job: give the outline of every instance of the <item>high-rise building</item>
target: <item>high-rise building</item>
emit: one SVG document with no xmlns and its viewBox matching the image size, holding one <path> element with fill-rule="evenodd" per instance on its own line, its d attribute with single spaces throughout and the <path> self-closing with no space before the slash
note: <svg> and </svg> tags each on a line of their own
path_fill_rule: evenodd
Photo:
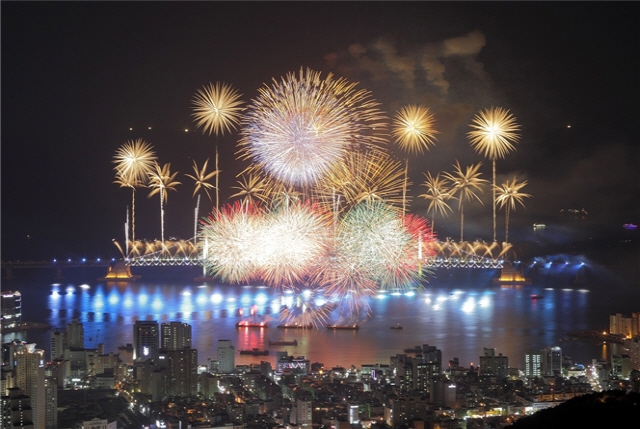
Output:
<svg viewBox="0 0 640 429">
<path fill-rule="evenodd" d="M 0 294 L 0 320 L 3 327 L 13 327 L 20 323 L 22 319 L 21 304 L 21 295 L 19 291 L 14 292 L 8 291 Z"/>
<path fill-rule="evenodd" d="M 624 379 L 629 378 L 632 369 L 631 364 L 631 359 L 629 355 L 612 355 L 611 360 L 611 371 L 613 376 L 617 378 L 622 378 Z"/>
<path fill-rule="evenodd" d="M 479 356 L 480 364 L 480 376 L 486 376 L 495 377 L 498 379 L 502 379 L 508 377 L 509 368 L 508 363 L 508 358 L 500 353 L 497 357 L 495 349 L 484 348 L 484 356 Z"/>
<path fill-rule="evenodd" d="M 610 326 L 609 333 L 616 335 L 621 335 L 627 338 L 632 338 L 640 334 L 640 313 L 632 313 L 632 317 L 627 317 L 622 314 L 618 313 L 614 315 L 610 315 Z"/>
<path fill-rule="evenodd" d="M 31 398 L 23 393 L 20 388 L 16 387 L 8 388 L 7 396 L 2 396 L 2 415 L 1 426 L 8 429 L 17 428 L 23 429 L 24 428 L 34 428 L 32 417 Z"/>
<path fill-rule="evenodd" d="M 168 386 L 166 386 L 166 391 L 168 395 L 172 396 L 191 397 L 197 394 L 197 388 L 198 380 L 197 376 L 198 358 L 197 350 L 188 347 L 178 350 L 174 350 L 160 351 L 158 359 L 159 367 L 168 369 Z"/>
<path fill-rule="evenodd" d="M 360 423 L 359 414 L 359 405 L 355 404 L 349 404 L 348 408 L 349 424 L 352 425 L 356 425 Z"/>
<path fill-rule="evenodd" d="M 21 350 L 25 348 L 27 343 L 23 341 L 18 340 L 14 340 L 11 342 L 2 344 L 2 365 L 4 366 L 13 367 L 14 361 L 13 356 L 16 351 Z"/>
<path fill-rule="evenodd" d="M 220 373 L 227 374 L 233 373 L 235 366 L 235 352 L 234 348 L 231 344 L 231 340 L 218 340 L 217 345 L 217 352 L 218 368 Z"/>
<path fill-rule="evenodd" d="M 214 398 L 215 394 L 219 392 L 218 384 L 219 378 L 210 373 L 206 372 L 199 375 L 199 383 L 200 387 L 199 391 L 206 399 L 210 399 Z"/>
<path fill-rule="evenodd" d="M 51 360 L 64 358 L 65 342 L 65 332 L 56 329 L 55 331 L 51 332 L 50 337 L 50 354 Z"/>
<path fill-rule="evenodd" d="M 445 387 L 444 400 L 444 406 L 452 408 L 455 408 L 457 404 L 457 400 L 456 396 L 457 392 L 457 387 L 455 383 L 448 383 Z"/>
<path fill-rule="evenodd" d="M 312 413 L 313 409 L 311 400 L 298 399 L 295 403 L 295 411 L 294 418 L 295 422 L 292 422 L 298 425 L 298 427 L 312 427 Z"/>
<path fill-rule="evenodd" d="M 544 375 L 551 376 L 555 375 L 562 376 L 562 364 L 563 360 L 562 355 L 562 348 L 555 346 L 554 347 L 548 346 L 543 351 L 543 363 L 542 367 Z"/>
<path fill-rule="evenodd" d="M 157 357 L 159 348 L 159 329 L 157 321 L 141 321 L 139 320 L 135 322 L 133 329 L 133 357 L 134 361 L 139 361 Z"/>
<path fill-rule="evenodd" d="M 543 356 L 542 352 L 529 351 L 529 352 L 525 354 L 525 377 L 538 377 L 542 375 Z"/>
<path fill-rule="evenodd" d="M 80 320 L 76 317 L 73 317 L 71 323 L 67 325 L 65 333 L 66 341 L 66 348 L 73 350 L 81 350 L 85 348 L 84 339 L 84 331 L 83 324 L 78 321 Z"/>
<path fill-rule="evenodd" d="M 410 421 L 415 420 L 426 420 L 427 416 L 427 399 L 425 396 L 411 395 L 399 395 L 393 398 L 390 398 L 384 408 L 384 416 L 386 423 L 393 427 L 397 427 Z"/>
<path fill-rule="evenodd" d="M 628 353 L 630 358 L 631 364 L 631 369 L 640 371 L 640 336 L 635 336 L 632 340 L 627 342 L 627 346 L 629 351 Z"/>
<path fill-rule="evenodd" d="M 34 429 L 46 429 L 45 407 L 46 403 L 45 392 L 45 369 L 44 350 L 36 349 L 34 344 L 27 344 L 25 348 L 14 353 L 15 385 L 25 394 L 31 398 L 32 418 Z"/>
<path fill-rule="evenodd" d="M 45 401 L 45 429 L 58 429 L 58 413 L 57 409 L 58 401 L 58 392 L 57 379 L 52 374 L 52 372 L 45 369 L 44 389 Z"/>
<path fill-rule="evenodd" d="M 631 336 L 632 338 L 640 335 L 640 312 L 633 312 L 631 316 L 632 321 L 631 322 Z"/>
<path fill-rule="evenodd" d="M 441 351 L 434 346 L 430 346 L 426 344 L 421 347 L 421 352 L 414 357 L 401 354 L 391 358 L 391 367 L 393 371 L 395 379 L 395 383 L 399 391 L 404 392 L 419 391 L 430 394 L 434 379 L 438 377 L 442 370 Z"/>
<path fill-rule="evenodd" d="M 173 322 L 161 324 L 161 350 L 178 350 L 183 349 L 186 347 L 191 347 L 192 341 L 192 329 L 191 325 L 184 323 L 173 321 Z"/>
</svg>

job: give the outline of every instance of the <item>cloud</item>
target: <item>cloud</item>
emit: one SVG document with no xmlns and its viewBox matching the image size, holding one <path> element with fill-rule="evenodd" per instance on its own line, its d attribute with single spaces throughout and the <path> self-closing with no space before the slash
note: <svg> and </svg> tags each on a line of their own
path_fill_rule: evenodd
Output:
<svg viewBox="0 0 640 429">
<path fill-rule="evenodd" d="M 434 45 L 428 45 L 423 50 L 420 60 L 420 64 L 426 73 L 426 79 L 435 86 L 440 89 L 441 94 L 446 95 L 449 90 L 450 84 L 444 77 L 446 69 L 445 66 L 440 59 L 440 50 Z"/>
<path fill-rule="evenodd" d="M 382 54 L 384 63 L 391 72 L 396 73 L 405 86 L 410 89 L 414 87 L 416 60 L 411 56 L 403 56 L 399 55 L 393 43 L 389 40 L 382 38 L 375 43 L 375 48 Z"/>
<path fill-rule="evenodd" d="M 447 57 L 453 55 L 466 55 L 473 56 L 477 55 L 486 44 L 486 39 L 484 35 L 481 31 L 475 30 L 463 36 L 448 39 L 443 42 L 444 51 L 443 54 Z"/>
<path fill-rule="evenodd" d="M 366 53 L 367 49 L 362 45 L 358 43 L 357 43 L 350 45 L 348 49 L 350 54 L 354 57 L 358 57 L 362 54 Z"/>
<path fill-rule="evenodd" d="M 333 53 L 325 56 L 326 63 L 330 68 L 335 69 L 362 83 L 377 94 L 386 92 L 389 99 L 385 102 L 405 104 L 427 98 L 433 107 L 448 103 L 453 78 L 455 85 L 460 86 L 460 82 L 480 79 L 485 80 L 489 77 L 484 73 L 484 66 L 476 58 L 486 44 L 486 37 L 481 31 L 475 30 L 463 35 L 439 41 L 410 45 L 399 44 L 391 36 L 383 36 L 366 44 L 352 43 L 343 54 Z M 455 98 L 461 98 L 458 93 Z"/>
</svg>

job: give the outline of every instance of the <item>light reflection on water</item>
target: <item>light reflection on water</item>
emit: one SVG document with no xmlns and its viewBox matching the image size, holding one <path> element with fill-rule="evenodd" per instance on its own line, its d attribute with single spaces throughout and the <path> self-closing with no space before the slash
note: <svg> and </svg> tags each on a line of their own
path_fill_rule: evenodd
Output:
<svg viewBox="0 0 640 429">
<path fill-rule="evenodd" d="M 24 285 L 20 287 L 23 297 L 23 307 L 34 305 L 46 309 L 24 320 L 43 321 L 61 329 L 76 316 L 84 323 L 86 347 L 95 347 L 99 343 L 104 343 L 106 352 L 117 352 L 117 346 L 132 342 L 132 326 L 136 320 L 156 320 L 160 323 L 178 320 L 192 325 L 193 346 L 198 349 L 200 363 L 215 357 L 217 340 L 230 339 L 236 349 L 268 348 L 271 354 L 263 358 L 236 354 L 236 364 L 267 360 L 275 364 L 275 352 L 285 350 L 291 354 L 330 366 L 389 363 L 389 357 L 415 345 L 430 344 L 442 349 L 444 362 L 458 356 L 462 365 L 478 361 L 484 347 L 495 348 L 510 359 L 510 365 L 524 367 L 524 353 L 557 344 L 581 363 L 590 363 L 590 358 L 598 358 L 607 351 L 587 340 L 560 342 L 570 332 L 608 327 L 608 314 L 619 312 L 630 315 L 632 309 L 622 296 L 570 288 L 510 287 L 434 286 L 409 294 L 385 294 L 371 301 L 371 317 L 360 321 L 359 331 L 301 330 L 277 329 L 277 316 L 282 306 L 291 306 L 298 300 L 309 299 L 309 294 L 299 297 L 263 287 L 202 284 L 175 281 L 165 282 L 48 284 L 46 294 L 42 294 L 42 286 Z M 27 339 L 49 352 L 49 333 L 32 331 Z M 270 322 L 270 328 L 236 328 L 236 323 L 244 319 Z M 269 340 L 298 340 L 298 346 L 269 346 Z M 3 335 L 3 341 L 19 338 L 24 334 Z M 608 352 L 621 353 L 618 346 L 610 346 Z M 545 299 L 531 300 L 533 293 L 543 295 Z M 403 325 L 403 330 L 389 329 L 397 324 Z M 337 311 L 332 321 L 340 323 Z M 38 294 L 28 288 L 40 288 Z"/>
</svg>

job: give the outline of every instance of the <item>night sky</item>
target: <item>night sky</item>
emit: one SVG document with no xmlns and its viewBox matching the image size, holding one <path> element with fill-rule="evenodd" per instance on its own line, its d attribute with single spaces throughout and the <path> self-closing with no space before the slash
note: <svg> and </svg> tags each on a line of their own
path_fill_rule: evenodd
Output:
<svg viewBox="0 0 640 429">
<path fill-rule="evenodd" d="M 440 132 L 438 143 L 430 152 L 410 158 L 413 196 L 423 193 L 423 172 L 451 171 L 456 159 L 464 166 L 482 161 L 484 178 L 491 180 L 491 163 L 472 150 L 466 137 L 472 117 L 480 110 L 496 105 L 511 110 L 521 127 L 522 138 L 515 151 L 497 163 L 498 184 L 513 176 L 530 183 L 522 190 L 534 196 L 512 212 L 509 238 L 525 237 L 534 222 L 564 223 L 560 209 L 585 208 L 590 214 L 584 226 L 591 232 L 621 230 L 624 223 L 640 223 L 638 206 L 640 186 L 638 136 L 640 93 L 637 10 L 633 2 L 496 2 L 446 3 L 336 2 L 323 3 L 215 2 L 2 2 L 2 260 L 118 256 L 113 239 L 123 242 L 126 208 L 131 202 L 131 191 L 114 184 L 113 154 L 128 139 L 143 138 L 153 144 L 161 164 L 169 162 L 183 184 L 169 196 L 165 217 L 165 237 L 191 238 L 193 227 L 193 184 L 183 174 L 191 172 L 192 161 L 214 160 L 216 144 L 221 154 L 221 202 L 227 201 L 246 162 L 235 161 L 237 133 L 220 137 L 202 135 L 191 119 L 191 100 L 201 85 L 223 80 L 238 89 L 248 103 L 263 84 L 304 67 L 344 77 L 368 90 L 390 117 L 406 103 L 421 103 L 434 109 Z M 160 237 L 159 198 L 142 189 L 137 192 L 136 237 L 151 239 Z M 465 205 L 465 237 L 491 239 L 491 207 L 485 191 L 485 205 Z M 440 237 L 459 235 L 459 216 L 455 213 L 446 220 L 435 218 Z M 425 216 L 427 203 L 415 198 L 410 211 Z M 498 216 L 498 239 L 504 237 L 504 218 Z"/>
</svg>

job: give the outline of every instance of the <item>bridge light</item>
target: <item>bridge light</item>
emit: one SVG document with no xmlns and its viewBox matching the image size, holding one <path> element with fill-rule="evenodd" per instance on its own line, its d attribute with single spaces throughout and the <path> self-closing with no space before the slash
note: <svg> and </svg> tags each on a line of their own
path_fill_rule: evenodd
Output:
<svg viewBox="0 0 640 429">
<path fill-rule="evenodd" d="M 56 263 L 57 263 L 57 259 L 53 259 L 53 262 Z"/>
<path fill-rule="evenodd" d="M 86 258 L 82 258 L 82 262 L 86 262 Z"/>
<path fill-rule="evenodd" d="M 97 258 L 97 262 L 101 262 L 101 258 Z"/>
<path fill-rule="evenodd" d="M 68 262 L 71 262 L 71 259 L 68 259 Z"/>
</svg>

